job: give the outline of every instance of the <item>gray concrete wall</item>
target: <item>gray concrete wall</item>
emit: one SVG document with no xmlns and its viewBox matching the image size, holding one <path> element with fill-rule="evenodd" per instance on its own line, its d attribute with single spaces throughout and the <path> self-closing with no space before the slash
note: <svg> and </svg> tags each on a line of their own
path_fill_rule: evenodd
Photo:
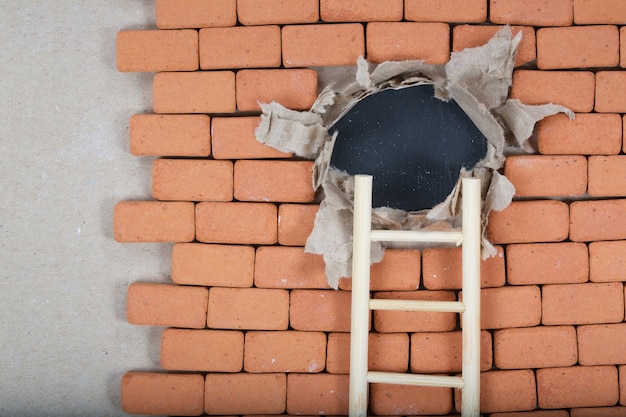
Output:
<svg viewBox="0 0 626 417">
<path fill-rule="evenodd" d="M 154 28 L 154 0 L 36 0 L 16 1 L 0 0 L 0 399 L 0 416 L 109 416 L 124 415 L 119 406 L 119 379 L 126 370 L 157 369 L 160 329 L 129 325 L 125 318 L 126 286 L 133 281 L 169 281 L 171 245 L 115 243 L 112 232 L 113 204 L 124 199 L 149 199 L 151 159 L 134 157 L 128 152 L 128 121 L 131 114 L 150 111 L 152 74 L 121 74 L 115 69 L 115 35 L 120 29 Z"/>
</svg>

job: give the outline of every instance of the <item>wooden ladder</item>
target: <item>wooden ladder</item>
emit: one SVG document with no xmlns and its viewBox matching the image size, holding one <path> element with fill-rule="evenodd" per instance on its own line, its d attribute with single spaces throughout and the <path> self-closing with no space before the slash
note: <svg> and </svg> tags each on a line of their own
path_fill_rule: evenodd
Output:
<svg viewBox="0 0 626 417">
<path fill-rule="evenodd" d="M 368 383 L 379 383 L 457 388 L 462 390 L 461 413 L 463 417 L 478 417 L 480 405 L 480 263 L 481 239 L 481 179 L 472 178 L 462 179 L 462 231 L 439 232 L 435 231 L 371 230 L 372 190 L 372 177 L 368 175 L 355 175 L 352 286 L 349 407 L 351 417 L 367 417 Z M 462 376 L 441 376 L 401 373 L 368 371 L 368 341 L 370 310 L 449 312 L 462 313 Z M 462 291 L 463 301 L 431 301 L 407 300 L 370 299 L 370 241 L 431 242 L 462 244 Z"/>
</svg>

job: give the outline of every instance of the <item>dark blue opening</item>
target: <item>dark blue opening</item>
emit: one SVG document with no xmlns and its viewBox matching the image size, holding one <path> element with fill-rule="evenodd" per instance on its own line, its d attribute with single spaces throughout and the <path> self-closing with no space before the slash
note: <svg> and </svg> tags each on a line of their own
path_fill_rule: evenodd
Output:
<svg viewBox="0 0 626 417">
<path fill-rule="evenodd" d="M 461 167 L 471 168 L 486 155 L 487 146 L 486 139 L 460 107 L 452 101 L 447 103 L 435 98 L 431 86 L 419 86 L 396 90 L 386 90 L 370 96 L 360 101 L 331 128 L 331 132 L 339 131 L 330 164 L 351 174 L 373 174 L 373 207 L 387 206 L 408 211 L 413 211 L 432 208 L 447 197 L 455 185 Z"/>
</svg>

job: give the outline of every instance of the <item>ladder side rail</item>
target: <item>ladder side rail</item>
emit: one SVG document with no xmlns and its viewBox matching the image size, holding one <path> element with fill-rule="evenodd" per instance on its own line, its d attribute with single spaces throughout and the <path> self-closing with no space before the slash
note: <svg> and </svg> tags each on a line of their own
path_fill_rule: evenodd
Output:
<svg viewBox="0 0 626 417">
<path fill-rule="evenodd" d="M 368 383 L 367 379 L 368 367 L 368 355 L 370 282 L 370 252 L 371 242 L 370 238 L 371 226 L 372 194 L 372 177 L 365 175 L 355 175 L 354 205 L 353 242 L 351 310 L 350 376 L 349 385 L 349 404 L 350 416 L 359 417 L 367 417 L 368 395 Z"/>
<path fill-rule="evenodd" d="M 462 214 L 463 241 L 462 254 L 462 291 L 465 310 L 462 316 L 462 375 L 464 383 L 464 387 L 462 392 L 461 413 L 463 417 L 478 417 L 480 413 L 480 339 L 481 326 L 480 311 L 481 274 L 480 269 L 482 228 L 481 217 L 481 180 L 474 178 L 467 178 L 462 180 L 463 193 Z"/>
</svg>

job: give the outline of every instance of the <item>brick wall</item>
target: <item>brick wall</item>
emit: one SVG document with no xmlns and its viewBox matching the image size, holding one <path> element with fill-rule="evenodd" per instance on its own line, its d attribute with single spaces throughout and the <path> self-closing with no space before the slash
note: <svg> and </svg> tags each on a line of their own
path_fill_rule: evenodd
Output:
<svg viewBox="0 0 626 417">
<path fill-rule="evenodd" d="M 259 144 L 254 137 L 261 102 L 275 100 L 292 109 L 308 109 L 318 94 L 317 73 L 308 67 L 353 64 L 359 55 L 373 61 L 419 59 L 438 64 L 447 62 L 450 52 L 484 44 L 504 23 L 523 33 L 510 96 L 529 104 L 559 103 L 578 113 L 575 122 L 557 114 L 538 124 L 538 153 L 508 157 L 503 171 L 517 188 L 516 202 L 489 217 L 488 236 L 497 245 L 498 255 L 482 263 L 482 410 L 485 415 L 551 417 L 626 416 L 626 328 L 624 303 L 626 272 L 626 165 L 622 116 L 626 109 L 626 30 L 626 2 L 619 0 L 229 0 L 156 0 L 157 30 L 119 32 L 117 42 L 118 70 L 154 72 L 153 113 L 130 117 L 130 150 L 134 155 L 161 156 L 153 164 L 153 201 L 119 202 L 115 208 L 115 238 L 121 242 L 175 242 L 172 254 L 172 284 L 134 283 L 128 290 L 128 319 L 131 323 L 166 327 L 162 332 L 161 370 L 127 373 L 122 380 L 122 407 L 129 413 L 188 415 L 347 414 L 349 344 L 350 280 L 342 280 L 339 292 L 327 288 L 322 258 L 303 252 L 317 209 L 311 184 L 311 163 Z M 460 372 L 460 332 L 455 314 L 373 312 L 370 339 L 370 369 L 445 374 Z M 372 268 L 372 289 L 374 298 L 454 300 L 460 288 L 460 253 L 458 249 L 388 250 L 384 260 Z M 371 385 L 369 410 L 376 415 L 455 414 L 460 398 L 452 389 Z"/>
</svg>

